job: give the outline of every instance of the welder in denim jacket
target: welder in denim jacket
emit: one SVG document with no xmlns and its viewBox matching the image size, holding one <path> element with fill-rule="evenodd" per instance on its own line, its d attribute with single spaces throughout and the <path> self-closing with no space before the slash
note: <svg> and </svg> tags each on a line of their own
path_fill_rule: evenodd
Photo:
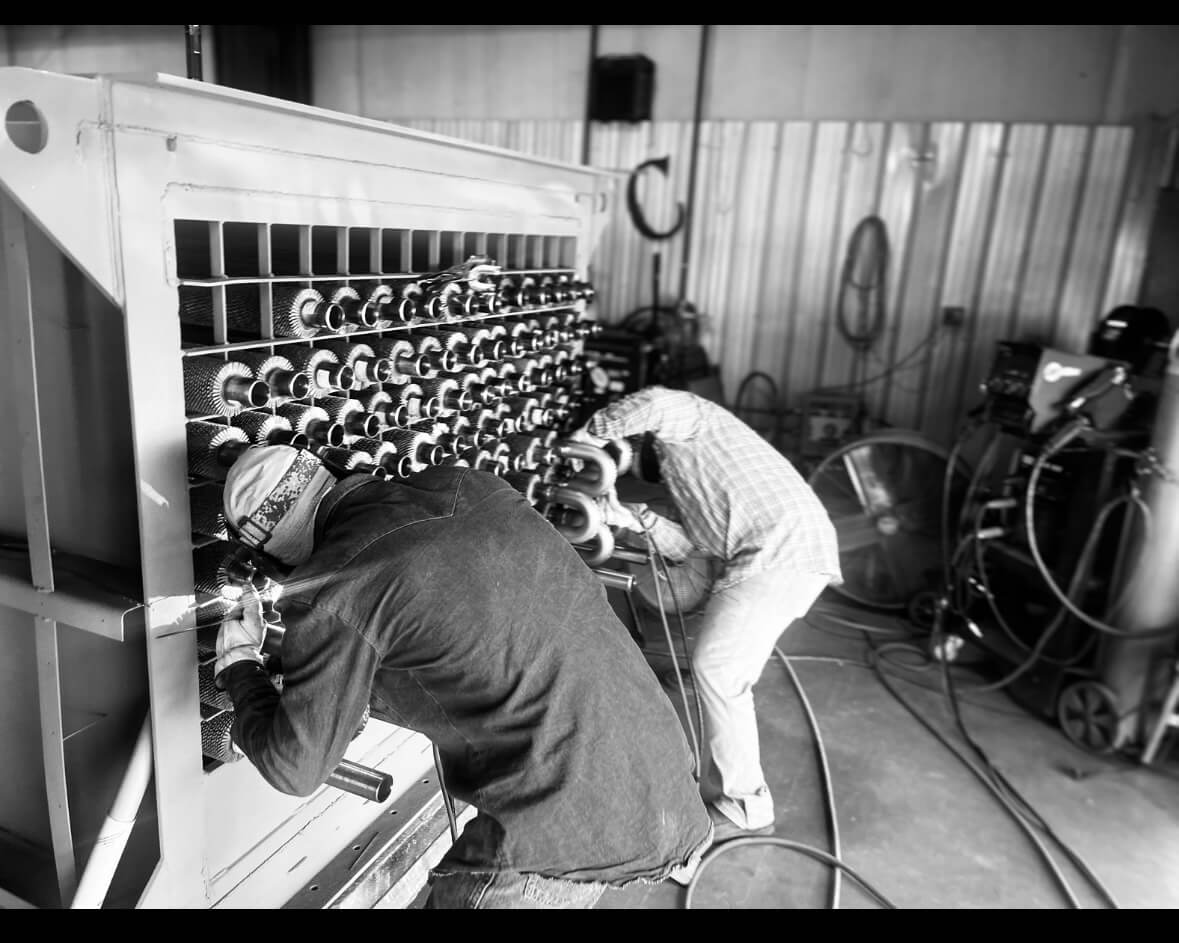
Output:
<svg viewBox="0 0 1179 943">
<path fill-rule="evenodd" d="M 219 631 L 216 678 L 235 704 L 234 742 L 271 785 L 285 793 L 307 796 L 321 786 L 342 758 L 368 707 L 373 717 L 423 733 L 438 746 L 448 790 L 478 811 L 432 873 L 428 907 L 592 907 L 607 886 L 684 877 L 711 842 L 712 826 L 692 776 L 692 759 L 681 725 L 658 682 L 607 601 L 604 587 L 565 539 L 514 489 L 494 475 L 466 468 L 434 467 L 405 480 L 386 481 L 358 473 L 338 480 L 311 453 L 283 445 L 250 448 L 230 469 L 225 486 L 224 513 L 241 541 L 290 568 L 277 606 L 284 624 L 282 693 L 271 684 L 260 655 L 263 632 L 260 605 L 251 604 Z"/>
</svg>

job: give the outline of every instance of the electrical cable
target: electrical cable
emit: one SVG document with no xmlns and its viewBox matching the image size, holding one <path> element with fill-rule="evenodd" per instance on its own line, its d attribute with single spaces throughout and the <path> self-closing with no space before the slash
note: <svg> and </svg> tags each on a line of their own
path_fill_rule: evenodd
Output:
<svg viewBox="0 0 1179 943">
<path fill-rule="evenodd" d="M 1040 475 L 1048 459 L 1060 451 L 1060 443 L 1051 443 L 1040 452 L 1032 466 L 1024 498 L 1025 539 L 1037 569 L 1049 589 L 1074 616 L 1098 631 L 1120 638 L 1146 639 L 1173 636 L 1177 630 L 1173 627 L 1162 629 L 1133 631 L 1120 629 L 1091 616 L 1074 604 L 1060 588 L 1044 560 L 1040 550 L 1035 527 L 1035 495 Z M 1082 430 L 1076 426 L 1074 436 Z"/>
<path fill-rule="evenodd" d="M 993 763 L 966 729 L 959 710 L 952 677 L 943 662 L 943 682 L 953 718 L 959 733 L 1001 786 L 1024 808 L 1034 824 L 1038 825 L 1107 901 L 1113 909 L 1120 909 L 1116 900 L 1084 860 L 1065 844 L 1041 815 L 1019 792 Z"/>
<path fill-rule="evenodd" d="M 804 710 L 813 734 L 823 780 L 831 839 L 831 853 L 837 860 L 842 858 L 832 778 L 818 723 L 802 685 L 789 661 L 779 647 L 775 644 L 774 651 L 788 673 Z M 836 867 L 833 873 L 830 909 L 839 909 L 839 897 L 842 871 Z"/>
<path fill-rule="evenodd" d="M 703 774 L 700 740 L 697 736 L 696 730 L 690 719 L 690 711 L 685 687 L 678 660 L 673 660 L 673 670 L 685 712 L 686 724 L 691 738 L 695 765 L 694 776 L 698 782 Z M 635 515 L 646 536 L 649 565 L 652 573 L 658 608 L 670 652 L 674 653 L 675 648 L 663 604 L 658 571 L 655 566 L 655 554 L 654 541 L 645 523 Z M 699 736 L 703 737 L 703 729 Z"/>
<path fill-rule="evenodd" d="M 434 762 L 444 807 L 447 816 L 452 842 L 458 841 L 457 818 L 452 798 L 447 789 L 442 768 L 440 752 L 436 744 L 432 744 Z"/>
<path fill-rule="evenodd" d="M 841 873 L 845 872 L 886 909 L 897 909 L 894 904 L 853 869 L 840 859 L 840 846 L 836 810 L 829 764 L 818 723 L 804 690 L 788 658 L 776 645 L 773 650 L 785 668 L 803 707 L 813 736 L 823 778 L 829 829 L 832 841 L 833 854 L 808 845 L 774 836 L 751 836 L 728 840 L 716 846 L 705 855 L 688 886 L 684 904 L 685 909 L 692 909 L 692 900 L 704 871 L 721 856 L 736 848 L 766 845 L 780 847 L 799 852 L 830 865 L 834 870 L 831 894 L 831 909 L 838 909 Z"/>
<path fill-rule="evenodd" d="M 676 614 L 682 649 L 690 664 L 690 658 L 686 627 L 678 598 L 673 590 L 670 593 Z M 703 709 L 698 687 L 693 682 L 692 686 L 694 703 L 696 707 L 697 727 L 701 744 L 705 739 Z M 663 574 L 668 584 L 670 591 L 672 584 L 670 573 L 666 560 L 652 539 L 648 544 L 654 551 L 661 564 Z"/>
<path fill-rule="evenodd" d="M 883 671 L 877 671 L 877 676 L 888 692 L 940 742 L 958 758 L 996 797 L 1017 823 L 1040 853 L 1048 868 L 1073 907 L 1079 909 L 1079 902 L 1058 866 L 1034 831 L 1002 791 L 979 766 L 966 756 L 939 731 L 891 685 Z M 870 638 L 866 637 L 870 649 L 874 654 L 875 648 Z"/>
</svg>

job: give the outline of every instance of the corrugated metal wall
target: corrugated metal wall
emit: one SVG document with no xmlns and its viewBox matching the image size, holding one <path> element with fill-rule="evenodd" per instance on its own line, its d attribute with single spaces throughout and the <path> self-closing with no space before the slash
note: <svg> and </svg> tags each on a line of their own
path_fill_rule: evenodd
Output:
<svg viewBox="0 0 1179 943">
<path fill-rule="evenodd" d="M 897 427 L 913 428 L 946 442 L 966 409 L 975 403 L 997 339 L 1021 337 L 1080 352 L 1101 315 L 1118 303 L 1134 301 L 1141 273 L 1144 187 L 1130 188 L 1135 131 L 1127 126 L 964 123 L 709 121 L 701 125 L 696 209 L 687 294 L 704 318 L 703 341 L 720 368 L 730 403 L 750 371 L 764 371 L 777 383 L 783 407 L 798 407 L 800 395 L 818 388 L 839 387 L 862 377 L 870 413 Z M 668 229 L 688 191 L 691 122 L 655 122 L 638 125 L 598 125 L 593 128 L 591 163 L 627 171 L 650 157 L 671 156 L 671 180 L 649 171 L 642 184 L 644 212 L 655 229 Z M 651 244 L 633 228 L 621 198 L 594 257 L 602 318 L 612 322 L 652 300 L 652 252 L 662 253 L 661 297 L 665 304 L 676 299 L 680 279 L 682 236 Z M 835 326 L 841 274 L 850 234 L 870 214 L 885 221 L 890 246 L 885 329 L 871 352 L 866 374 L 856 372 L 855 353 Z M 419 128 L 573 162 L 580 160 L 582 125 L 580 121 L 478 121 L 405 122 Z M 942 307 L 962 306 L 968 320 L 959 328 L 942 328 Z"/>
</svg>

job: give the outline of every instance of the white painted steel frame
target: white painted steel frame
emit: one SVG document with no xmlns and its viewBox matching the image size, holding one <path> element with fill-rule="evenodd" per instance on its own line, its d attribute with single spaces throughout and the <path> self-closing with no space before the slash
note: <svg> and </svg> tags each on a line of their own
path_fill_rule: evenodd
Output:
<svg viewBox="0 0 1179 943">
<path fill-rule="evenodd" d="M 277 906 L 379 810 L 356 797 L 325 788 L 307 799 L 283 796 L 271 789 L 248 763 L 230 764 L 207 776 L 202 772 L 195 645 L 188 608 L 194 600 L 184 432 L 174 221 L 180 219 L 508 234 L 577 238 L 576 270 L 585 274 L 618 176 L 168 76 L 70 77 L 24 69 L 0 68 L 3 102 L 31 101 L 47 121 L 45 150 L 31 155 L 0 141 L 0 186 L 124 313 L 141 542 L 160 860 L 139 903 L 145 907 Z M 429 747 L 421 736 L 373 722 L 349 750 L 349 757 L 395 773 L 395 791 L 430 768 Z"/>
</svg>

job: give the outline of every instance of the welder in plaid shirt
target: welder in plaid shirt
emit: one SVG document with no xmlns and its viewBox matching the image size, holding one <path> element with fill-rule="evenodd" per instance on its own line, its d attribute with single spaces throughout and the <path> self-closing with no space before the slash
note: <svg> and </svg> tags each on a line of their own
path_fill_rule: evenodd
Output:
<svg viewBox="0 0 1179 943">
<path fill-rule="evenodd" d="M 805 615 L 828 584 L 842 581 L 835 530 L 823 505 L 793 465 L 760 435 L 721 406 L 692 393 L 655 386 L 646 388 L 596 412 L 574 437 L 599 444 L 651 434 L 661 477 L 681 517 L 678 523 L 657 514 L 645 504 L 621 504 L 611 495 L 606 523 L 645 534 L 670 564 L 702 551 L 723 563 L 703 612 L 691 660 L 692 672 L 701 700 L 710 758 L 700 784 L 716 827 L 716 840 L 774 831 L 774 804 L 762 770 L 752 689 L 782 632 L 791 622 Z"/>
</svg>

